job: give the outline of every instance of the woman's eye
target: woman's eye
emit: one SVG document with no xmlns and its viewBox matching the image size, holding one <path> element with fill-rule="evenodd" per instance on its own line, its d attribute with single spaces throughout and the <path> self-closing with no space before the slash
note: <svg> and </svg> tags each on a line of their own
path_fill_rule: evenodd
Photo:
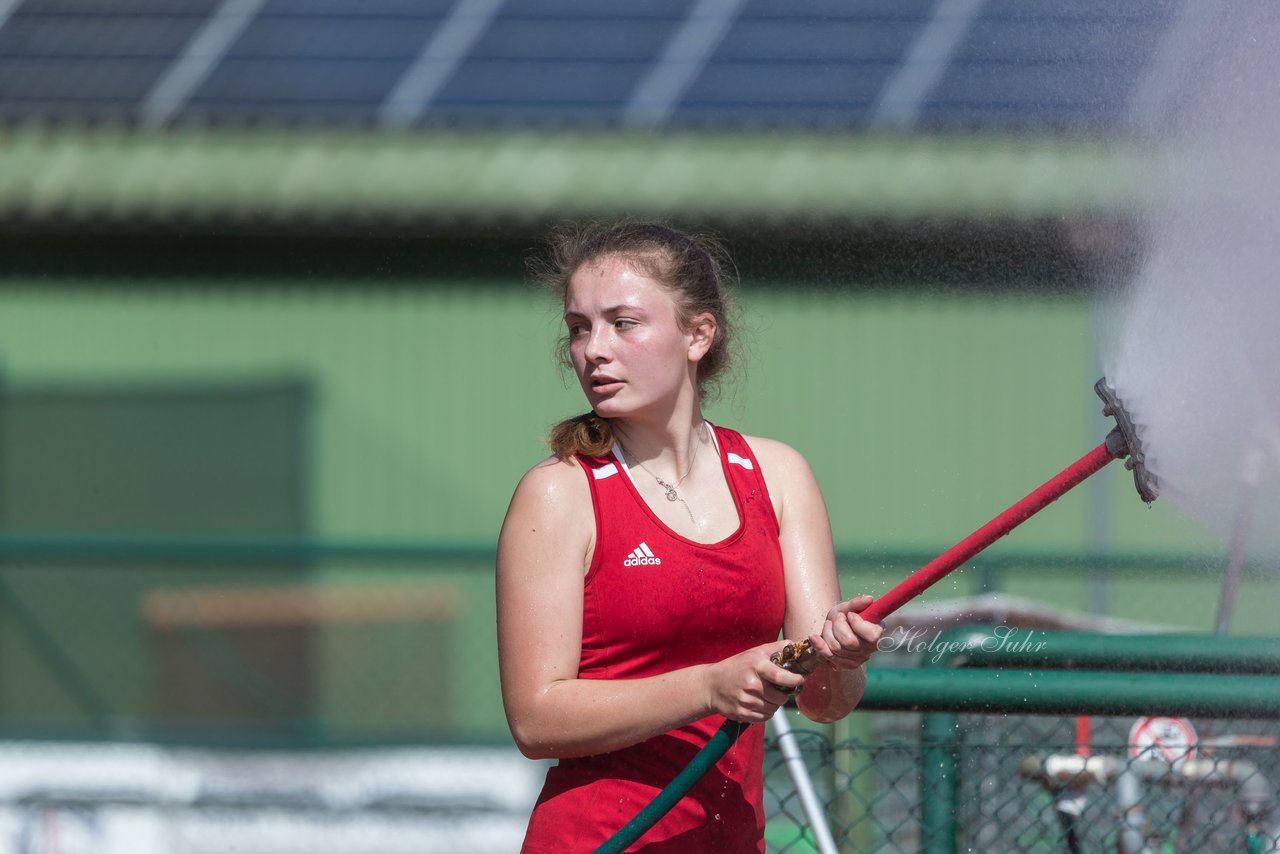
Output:
<svg viewBox="0 0 1280 854">
<path fill-rule="evenodd" d="M 637 325 L 637 322 L 633 320 L 623 318 L 615 321 L 615 328 L 623 330 L 632 328 Z"/>
<path fill-rule="evenodd" d="M 568 333 L 571 337 L 580 335 L 585 332 L 587 328 L 585 324 L 577 323 L 572 323 L 568 325 Z"/>
</svg>

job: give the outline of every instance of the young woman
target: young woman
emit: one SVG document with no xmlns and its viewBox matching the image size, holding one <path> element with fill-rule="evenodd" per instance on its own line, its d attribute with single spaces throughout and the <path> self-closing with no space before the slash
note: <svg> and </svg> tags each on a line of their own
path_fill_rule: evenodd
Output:
<svg viewBox="0 0 1280 854">
<path fill-rule="evenodd" d="M 531 817 L 524 854 L 592 852 L 653 799 L 727 719 L 765 723 L 794 690 L 799 709 L 814 721 L 831 722 L 849 713 L 859 701 L 880 628 L 857 617 L 871 597 L 841 600 L 826 508 L 811 469 L 798 453 L 780 442 L 741 435 L 704 421 L 700 405 L 729 366 L 730 327 L 720 255 L 714 245 L 656 223 L 585 226 L 559 235 L 538 274 L 563 296 L 567 355 L 592 411 L 556 425 L 549 437 L 554 456 L 527 471 L 516 490 L 500 535 L 497 566 L 497 621 L 503 699 L 511 731 L 520 750 L 529 758 L 557 758 Z M 764 727 L 751 727 L 677 806 L 630 849 L 651 854 L 763 852 L 762 759 Z M 785 638 L 811 640 L 823 662 L 806 678 L 774 666 L 769 656 L 781 648 Z"/>
</svg>

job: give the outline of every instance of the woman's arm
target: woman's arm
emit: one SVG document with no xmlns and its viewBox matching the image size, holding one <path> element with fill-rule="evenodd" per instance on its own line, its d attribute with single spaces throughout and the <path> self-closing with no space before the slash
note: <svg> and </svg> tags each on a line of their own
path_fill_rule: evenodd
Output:
<svg viewBox="0 0 1280 854">
<path fill-rule="evenodd" d="M 528 472 L 516 489 L 499 538 L 496 581 L 498 649 L 503 699 L 509 725 L 520 751 L 532 759 L 592 755 L 627 747 L 714 713 L 747 722 L 763 722 L 788 698 L 774 686 L 796 687 L 805 680 L 772 664 L 768 658 L 781 644 L 762 645 L 716 664 L 694 666 L 658 676 L 629 680 L 593 680 L 577 678 L 581 649 L 584 575 L 589 565 L 595 537 L 595 523 L 589 490 L 579 467 L 551 459 Z"/>
<path fill-rule="evenodd" d="M 865 686 L 865 662 L 875 650 L 882 628 L 856 616 L 873 601 L 868 595 L 842 602 L 827 509 L 813 472 L 801 454 L 781 442 L 751 437 L 748 441 L 761 464 L 779 522 L 779 534 L 785 571 L 786 609 L 784 633 L 790 640 L 810 639 L 824 662 L 810 677 L 803 691 L 797 695 L 797 705 L 808 718 L 825 723 L 843 718 L 858 705 Z"/>
</svg>

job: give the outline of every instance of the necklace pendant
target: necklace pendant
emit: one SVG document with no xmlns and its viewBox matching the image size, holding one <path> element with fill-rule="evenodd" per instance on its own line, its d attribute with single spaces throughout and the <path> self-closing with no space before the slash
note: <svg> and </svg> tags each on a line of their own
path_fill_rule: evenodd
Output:
<svg viewBox="0 0 1280 854">
<path fill-rule="evenodd" d="M 666 496 L 667 500 L 673 502 L 679 500 L 679 497 L 674 486 L 666 484 L 662 484 L 666 489 Z"/>
</svg>

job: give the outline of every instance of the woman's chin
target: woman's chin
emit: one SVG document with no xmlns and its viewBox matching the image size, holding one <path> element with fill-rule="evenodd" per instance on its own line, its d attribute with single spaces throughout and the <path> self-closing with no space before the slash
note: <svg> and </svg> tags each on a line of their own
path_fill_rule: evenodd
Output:
<svg viewBox="0 0 1280 854">
<path fill-rule="evenodd" d="M 599 416 L 603 418 L 617 418 L 626 415 L 628 411 L 626 407 L 620 406 L 610 399 L 592 401 L 592 410 Z"/>
<path fill-rule="evenodd" d="M 592 410 L 602 418 L 623 418 L 635 415 L 638 409 L 634 401 L 621 400 L 615 395 L 590 395 L 587 400 L 592 406 Z"/>
</svg>

